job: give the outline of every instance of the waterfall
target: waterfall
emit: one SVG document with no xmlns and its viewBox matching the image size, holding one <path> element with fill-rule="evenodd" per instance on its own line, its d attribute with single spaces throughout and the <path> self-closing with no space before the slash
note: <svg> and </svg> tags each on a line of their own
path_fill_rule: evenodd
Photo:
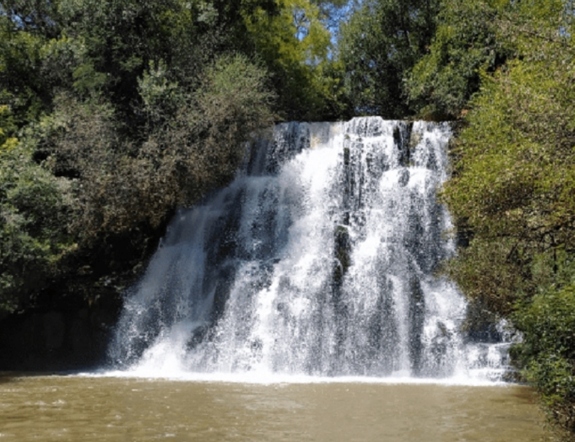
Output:
<svg viewBox="0 0 575 442">
<path fill-rule="evenodd" d="M 116 366 L 128 370 L 157 368 L 159 374 L 174 370 L 199 373 L 261 373 L 287 375 L 444 378 L 482 374 L 493 377 L 502 374 L 506 357 L 506 344 L 473 342 L 462 330 L 468 304 L 453 283 L 434 274 L 440 262 L 454 253 L 454 243 L 446 233 L 452 227 L 448 211 L 436 201 L 436 191 L 448 177 L 447 145 L 452 131 L 447 123 L 385 121 L 373 116 L 342 123 L 283 123 L 251 146 L 251 156 L 234 181 L 202 204 L 177 213 L 142 279 L 129 293 L 108 355 Z"/>
</svg>

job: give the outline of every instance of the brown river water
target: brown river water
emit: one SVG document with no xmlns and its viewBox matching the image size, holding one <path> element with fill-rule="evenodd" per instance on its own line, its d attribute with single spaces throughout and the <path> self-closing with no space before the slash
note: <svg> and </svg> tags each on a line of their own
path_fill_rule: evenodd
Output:
<svg viewBox="0 0 575 442">
<path fill-rule="evenodd" d="M 12 377 L 5 375 L 0 378 L 0 442 L 11 441 L 196 441 L 207 442 L 234 441 L 417 442 L 526 442 L 550 440 L 534 395 L 528 388 L 520 386 L 456 386 L 432 384 L 408 384 L 332 382 L 259 384 L 108 377 L 70 376 L 42 376 Z"/>
</svg>

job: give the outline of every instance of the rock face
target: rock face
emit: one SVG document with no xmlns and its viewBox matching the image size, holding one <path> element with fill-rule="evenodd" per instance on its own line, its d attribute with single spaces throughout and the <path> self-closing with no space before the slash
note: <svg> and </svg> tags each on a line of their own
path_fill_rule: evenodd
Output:
<svg viewBox="0 0 575 442">
<path fill-rule="evenodd" d="M 115 320 L 114 316 L 104 310 L 83 308 L 79 310 L 71 309 L 67 311 L 33 311 L 18 315 L 10 316 L 0 323 L 0 370 L 55 370 L 90 367 L 103 361 L 106 346 Z"/>
</svg>

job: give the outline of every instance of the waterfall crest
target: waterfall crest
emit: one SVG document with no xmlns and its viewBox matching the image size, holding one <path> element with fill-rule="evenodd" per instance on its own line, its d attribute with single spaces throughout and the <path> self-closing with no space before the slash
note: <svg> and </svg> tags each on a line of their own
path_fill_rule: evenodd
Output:
<svg viewBox="0 0 575 442">
<path fill-rule="evenodd" d="M 385 121 L 373 116 L 342 123 L 285 123 L 274 127 L 273 134 L 254 143 L 249 160 L 233 182 L 202 205 L 177 213 L 141 281 L 127 293 L 124 309 L 108 353 L 113 363 L 127 370 L 156 369 L 160 375 L 170 370 L 205 373 L 269 373 L 289 375 L 447 378 L 455 376 L 500 376 L 506 360 L 506 344 L 472 342 L 461 330 L 468 305 L 453 283 L 433 275 L 439 263 L 454 253 L 454 243 L 444 234 L 452 227 L 448 211 L 436 201 L 436 190 L 448 177 L 447 144 L 452 133 L 447 123 Z"/>
</svg>

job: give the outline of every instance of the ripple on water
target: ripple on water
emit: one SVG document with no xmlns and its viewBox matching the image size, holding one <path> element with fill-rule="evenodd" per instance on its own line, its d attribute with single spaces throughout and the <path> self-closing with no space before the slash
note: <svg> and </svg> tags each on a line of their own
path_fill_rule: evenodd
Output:
<svg viewBox="0 0 575 442">
<path fill-rule="evenodd" d="M 24 442 L 33 441 L 148 441 L 163 440 L 215 442 L 232 441 L 396 442 L 510 442 L 531 442 L 548 440 L 541 424 L 542 419 L 530 389 L 520 386 L 471 386 L 418 383 L 352 382 L 348 379 L 339 379 L 335 382 L 280 382 L 269 384 L 109 377 L 79 376 L 53 376 L 20 378 L 15 380 L 20 388 L 12 388 L 11 383 L 0 383 L 0 395 L 3 405 L 0 420 L 1 440 Z"/>
</svg>

